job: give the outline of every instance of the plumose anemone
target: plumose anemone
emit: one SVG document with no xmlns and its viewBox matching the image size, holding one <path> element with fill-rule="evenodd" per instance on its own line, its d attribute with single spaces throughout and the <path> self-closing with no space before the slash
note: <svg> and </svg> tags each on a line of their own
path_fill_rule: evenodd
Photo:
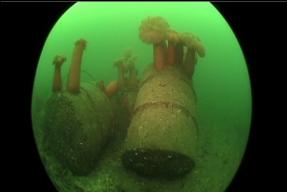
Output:
<svg viewBox="0 0 287 192">
<path fill-rule="evenodd" d="M 165 42 L 169 28 L 169 24 L 161 17 L 155 16 L 157 17 L 149 17 L 141 22 L 141 25 L 139 29 L 140 31 L 140 39 L 144 42 L 149 44 L 153 44 L 154 58 L 154 64 L 157 70 L 161 70 L 165 67 L 166 63 L 166 46 Z"/>
</svg>

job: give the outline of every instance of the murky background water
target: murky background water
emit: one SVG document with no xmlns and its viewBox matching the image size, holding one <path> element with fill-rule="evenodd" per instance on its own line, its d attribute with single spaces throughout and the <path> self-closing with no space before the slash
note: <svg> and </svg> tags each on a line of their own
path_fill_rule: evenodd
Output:
<svg viewBox="0 0 287 192">
<path fill-rule="evenodd" d="M 241 48 L 234 34 L 225 20 L 215 8 L 209 3 L 176 2 L 164 3 L 160 2 L 154 3 L 118 3 L 114 2 L 102 3 L 77 3 L 65 12 L 55 25 L 48 36 L 40 58 L 34 84 L 32 109 L 32 113 L 35 137 L 37 141 L 39 152 L 50 176 L 57 188 L 63 191 L 111 192 L 115 191 L 136 192 L 191 191 L 198 192 L 203 191 L 216 192 L 224 191 L 236 172 L 244 152 L 248 137 L 251 115 L 251 95 L 249 78 L 247 68 Z M 137 57 L 136 63 L 139 79 L 143 78 L 144 71 L 153 61 L 153 46 L 142 42 L 139 37 L 139 27 L 142 20 L 150 16 L 161 16 L 168 22 L 171 28 L 181 32 L 192 32 L 199 37 L 206 50 L 206 56 L 198 59 L 193 78 L 193 84 L 197 99 L 197 111 L 199 128 L 198 149 L 195 157 L 196 165 L 192 173 L 181 179 L 169 181 L 158 179 L 144 178 L 126 171 L 119 160 L 123 149 L 115 144 L 100 156 L 95 170 L 87 176 L 75 176 L 68 170 L 63 170 L 60 164 L 43 151 L 41 143 L 44 132 L 41 123 L 41 114 L 49 97 L 51 97 L 54 68 L 52 64 L 55 55 L 65 55 L 67 60 L 62 67 L 62 75 L 65 89 L 75 41 L 82 37 L 88 42 L 83 56 L 81 78 L 82 82 L 103 80 L 106 84 L 118 78 L 118 73 L 113 64 L 116 59 L 122 56 L 127 49 L 131 49 Z"/>
</svg>

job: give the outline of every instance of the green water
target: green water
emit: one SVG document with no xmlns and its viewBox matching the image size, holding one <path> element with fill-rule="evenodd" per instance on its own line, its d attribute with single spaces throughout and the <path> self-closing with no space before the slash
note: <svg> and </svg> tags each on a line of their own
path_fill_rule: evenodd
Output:
<svg viewBox="0 0 287 192">
<path fill-rule="evenodd" d="M 224 191 L 232 179 L 237 170 L 245 150 L 249 132 L 251 116 L 251 92 L 248 72 L 243 53 L 236 37 L 223 17 L 210 3 L 188 2 L 150 3 L 144 2 L 138 3 L 99 2 L 97 3 L 77 3 L 67 10 L 57 22 L 48 36 L 39 61 L 35 80 L 33 94 L 32 113 L 35 135 L 38 145 L 39 153 L 43 156 L 39 142 L 41 135 L 41 128 L 38 124 L 40 114 L 47 100 L 52 93 L 52 87 L 54 68 L 52 64 L 55 55 L 65 55 L 67 60 L 62 67 L 62 73 L 65 89 L 75 41 L 83 37 L 87 42 L 87 47 L 84 53 L 82 65 L 81 81 L 102 80 L 107 84 L 111 81 L 117 79 L 117 71 L 113 64 L 114 60 L 122 56 L 125 51 L 130 48 L 137 57 L 136 67 L 141 78 L 146 67 L 153 62 L 152 46 L 142 42 L 139 37 L 139 28 L 141 21 L 149 16 L 161 16 L 167 20 L 171 28 L 184 32 L 191 32 L 199 36 L 206 50 L 206 57 L 198 59 L 193 80 L 194 88 L 196 92 L 199 130 L 197 165 L 191 174 L 184 178 L 173 181 L 159 180 L 139 177 L 126 171 L 117 159 L 121 150 L 112 150 L 103 154 L 98 165 L 97 170 L 87 177 L 74 176 L 67 171 L 61 176 L 49 172 L 52 180 L 61 191 L 110 192 L 164 192 L 179 191 L 186 192 L 190 191 L 197 192 L 219 192 Z M 47 170 L 57 169 L 58 165 L 52 161 L 45 160 Z"/>
</svg>

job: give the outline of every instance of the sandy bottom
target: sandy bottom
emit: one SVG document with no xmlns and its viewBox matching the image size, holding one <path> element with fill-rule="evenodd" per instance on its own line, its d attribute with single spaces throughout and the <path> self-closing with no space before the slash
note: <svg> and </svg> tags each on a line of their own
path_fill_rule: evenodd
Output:
<svg viewBox="0 0 287 192">
<path fill-rule="evenodd" d="M 223 133 L 218 132 L 215 128 L 209 127 L 211 128 L 200 131 L 198 152 L 195 158 L 195 167 L 189 174 L 182 178 L 178 179 L 170 180 L 150 178 L 145 178 L 125 169 L 122 164 L 121 160 L 121 156 L 123 152 L 123 148 L 121 143 L 115 142 L 108 146 L 105 152 L 100 158 L 91 174 L 84 176 L 75 176 L 70 171 L 63 168 L 51 154 L 42 150 L 42 146 L 38 145 L 42 160 L 51 179 L 59 192 L 175 192 L 219 192 L 224 191 L 227 186 L 230 182 L 235 172 L 240 161 L 240 156 L 233 155 L 234 148 L 233 146 Z M 41 142 L 43 135 L 41 131 L 37 131 L 38 144 Z M 217 136 L 213 137 L 215 133 Z M 221 138 L 219 141 L 217 138 Z"/>
</svg>

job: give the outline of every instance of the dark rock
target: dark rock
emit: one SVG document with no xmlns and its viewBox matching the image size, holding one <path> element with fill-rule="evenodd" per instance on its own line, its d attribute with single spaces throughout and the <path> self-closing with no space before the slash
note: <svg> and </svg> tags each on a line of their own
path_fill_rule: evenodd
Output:
<svg viewBox="0 0 287 192">
<path fill-rule="evenodd" d="M 137 148 L 137 149 L 126 151 L 122 156 L 122 162 L 125 168 L 133 171 L 142 176 L 151 177 L 159 177 L 169 179 L 175 179 L 184 176 L 190 172 L 193 168 L 195 164 L 193 160 L 187 156 L 183 154 L 177 152 L 157 149 L 153 149 Z"/>
</svg>

